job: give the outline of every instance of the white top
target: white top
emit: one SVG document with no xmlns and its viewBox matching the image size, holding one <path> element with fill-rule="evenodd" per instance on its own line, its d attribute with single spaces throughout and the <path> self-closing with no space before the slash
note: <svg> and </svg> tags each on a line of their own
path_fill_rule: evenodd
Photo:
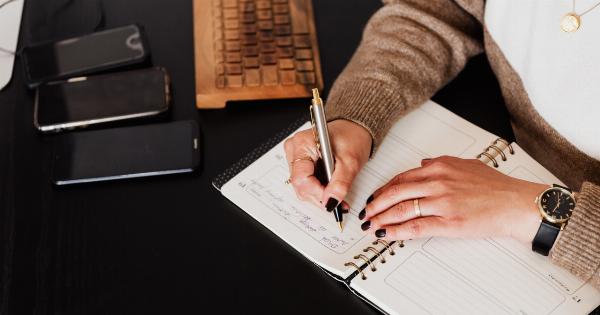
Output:
<svg viewBox="0 0 600 315">
<path fill-rule="evenodd" d="M 490 34 L 521 79 L 532 103 L 539 114 L 558 132 L 581 151 L 594 158 L 600 160 L 600 6 L 581 17 L 581 27 L 574 33 L 564 33 L 560 27 L 561 18 L 567 13 L 572 11 L 573 0 L 488 0 L 485 11 L 485 20 Z M 580 0 L 576 2 L 575 12 L 580 14 L 595 5 L 599 0 Z"/>
<path fill-rule="evenodd" d="M 0 47 L 12 51 L 16 51 L 24 3 L 25 0 L 16 0 L 6 4 L 0 8 Z M 2 90 L 10 81 L 13 71 L 15 56 L 4 52 L 0 50 L 0 90 Z M 5 3 L 5 0 L 0 0 L 0 4 Z"/>
</svg>

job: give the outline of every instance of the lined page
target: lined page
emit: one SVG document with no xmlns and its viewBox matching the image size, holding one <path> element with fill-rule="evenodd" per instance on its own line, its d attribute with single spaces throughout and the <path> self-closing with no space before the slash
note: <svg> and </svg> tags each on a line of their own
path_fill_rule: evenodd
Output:
<svg viewBox="0 0 600 315">
<path fill-rule="evenodd" d="M 366 199 L 376 189 L 400 172 L 419 166 L 422 159 L 446 154 L 458 156 L 474 157 L 482 146 L 493 139 L 492 135 L 466 122 L 433 102 L 427 102 L 397 122 L 385 138 L 375 156 L 370 160 L 357 177 L 346 199 L 352 210 L 344 216 L 344 232 L 340 232 L 332 214 L 309 203 L 298 200 L 292 187 L 284 183 L 289 173 L 282 142 L 241 172 L 222 187 L 222 193 L 237 205 L 303 254 L 326 269 L 345 278 L 355 270 L 343 265 L 350 261 L 374 240 L 374 236 L 363 232 L 360 228 L 359 212 L 364 208 Z M 303 130 L 309 127 L 308 123 L 298 129 Z"/>
</svg>

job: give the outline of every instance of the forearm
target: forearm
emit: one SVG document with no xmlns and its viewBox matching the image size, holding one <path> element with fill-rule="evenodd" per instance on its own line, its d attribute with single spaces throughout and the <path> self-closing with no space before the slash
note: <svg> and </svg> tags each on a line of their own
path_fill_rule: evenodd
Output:
<svg viewBox="0 0 600 315">
<path fill-rule="evenodd" d="M 552 261 L 584 280 L 589 280 L 592 285 L 600 290 L 600 186 L 587 182 L 582 185 L 580 193 L 578 195 L 576 207 L 565 229 L 561 234 L 551 252 L 551 257 Z"/>
<path fill-rule="evenodd" d="M 366 26 L 361 43 L 350 62 L 336 81 L 328 97 L 327 113 L 330 120 L 343 118 L 356 122 L 366 128 L 372 134 L 375 148 L 395 120 L 414 107 L 429 99 L 433 94 L 461 71 L 470 57 L 483 51 L 480 42 L 481 25 L 475 18 L 452 1 L 444 0 L 433 1 L 397 1 L 387 4 L 374 15 Z"/>
</svg>

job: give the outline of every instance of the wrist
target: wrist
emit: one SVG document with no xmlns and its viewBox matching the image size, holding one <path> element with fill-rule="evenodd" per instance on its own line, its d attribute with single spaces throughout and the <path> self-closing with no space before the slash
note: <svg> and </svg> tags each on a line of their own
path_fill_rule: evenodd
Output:
<svg viewBox="0 0 600 315">
<path fill-rule="evenodd" d="M 548 188 L 548 185 L 528 182 L 519 188 L 519 201 L 517 221 L 512 224 L 511 237 L 516 239 L 524 243 L 531 244 L 539 228 L 542 218 L 537 205 L 536 205 L 535 200 L 544 190 Z"/>
</svg>

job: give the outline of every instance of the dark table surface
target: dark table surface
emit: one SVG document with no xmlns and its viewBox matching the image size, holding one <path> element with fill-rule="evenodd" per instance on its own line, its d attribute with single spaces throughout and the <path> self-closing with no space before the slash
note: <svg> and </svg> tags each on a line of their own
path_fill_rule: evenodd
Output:
<svg viewBox="0 0 600 315">
<path fill-rule="evenodd" d="M 25 87 L 19 58 L 11 84 L 0 92 L 0 264 L 0 313 L 12 314 L 153 313 L 201 313 L 212 309 L 224 313 L 276 313 L 289 314 L 318 313 L 377 313 L 373 309 L 223 197 L 210 184 L 216 175 L 263 141 L 307 112 L 307 100 L 236 103 L 223 110 L 197 111 L 194 105 L 194 77 L 192 0 L 28 0 L 25 7 L 19 47 L 43 40 L 63 38 L 135 22 L 144 26 L 150 43 L 153 64 L 166 67 L 171 74 L 174 96 L 172 112 L 168 120 L 195 119 L 201 127 L 203 156 L 201 169 L 197 173 L 56 188 L 49 179 L 53 136 L 41 135 L 34 129 L 32 92 Z M 326 93 L 351 56 L 360 39 L 363 27 L 372 13 L 382 5 L 378 0 L 329 0 L 314 2 Z M 508 119 L 497 84 L 484 56 L 477 56 L 457 78 L 432 98 L 465 118 L 502 137 L 513 139 Z"/>
</svg>

